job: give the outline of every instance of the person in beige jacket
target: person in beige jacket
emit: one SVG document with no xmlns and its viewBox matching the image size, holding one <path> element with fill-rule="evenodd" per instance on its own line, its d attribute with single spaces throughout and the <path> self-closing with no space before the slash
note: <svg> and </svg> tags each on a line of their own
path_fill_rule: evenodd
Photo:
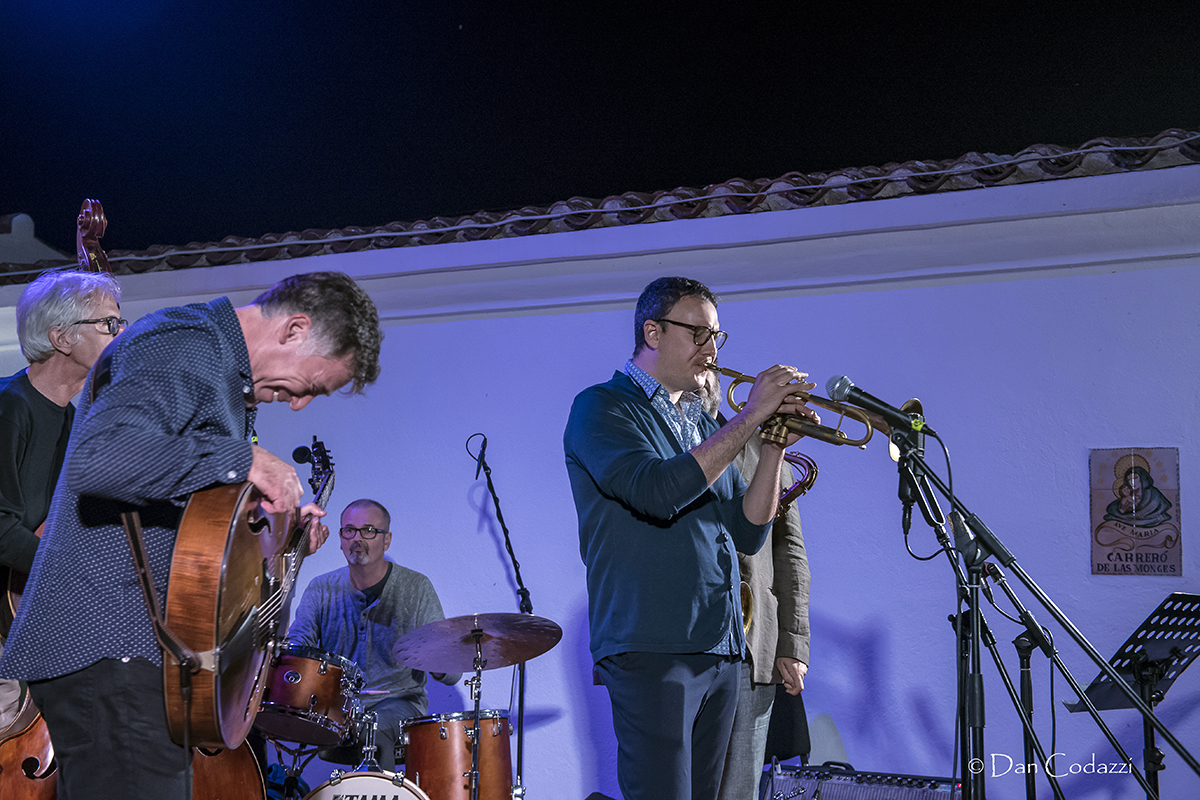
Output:
<svg viewBox="0 0 1200 800">
<path fill-rule="evenodd" d="M 803 690 L 809 662 L 809 631 L 808 610 L 810 575 L 796 502 L 780 509 L 768 541 L 755 555 L 738 554 L 741 580 L 749 586 L 752 599 L 752 620 L 747 636 L 747 656 L 743 663 L 736 715 L 718 800 L 751 800 L 758 797 L 769 725 L 777 684 L 783 684 L 788 694 L 797 695 Z M 747 482 L 757 468 L 761 438 L 753 435 L 733 463 Z M 720 421 L 721 389 L 715 372 L 710 374 L 705 393 L 705 409 Z M 792 485 L 787 476 L 780 476 L 782 490 Z"/>
</svg>

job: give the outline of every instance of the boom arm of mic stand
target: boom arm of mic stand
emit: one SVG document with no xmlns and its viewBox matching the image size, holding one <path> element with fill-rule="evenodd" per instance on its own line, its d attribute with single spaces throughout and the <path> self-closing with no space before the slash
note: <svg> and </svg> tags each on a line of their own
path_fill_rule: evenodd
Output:
<svg viewBox="0 0 1200 800">
<path fill-rule="evenodd" d="M 1093 702 L 1062 661 L 1057 651 L 1050 643 L 1045 634 L 1032 615 L 1016 595 L 999 569 L 989 564 L 992 568 L 988 574 L 995 573 L 994 579 L 1016 609 L 1032 643 L 1037 644 L 1068 681 L 1072 688 L 1083 701 L 1093 719 L 1115 751 L 1130 768 L 1133 775 L 1150 797 L 1157 795 L 1101 717 Z M 1040 746 L 1038 752 L 1048 776 L 1053 774 L 1050 770 Z"/>
<path fill-rule="evenodd" d="M 1033 726 L 1032 719 L 1009 675 L 997 648 L 995 640 L 978 605 L 979 594 L 977 589 L 983 589 L 991 602 L 991 594 L 982 575 L 992 565 L 983 563 L 983 554 L 977 551 L 972 558 L 964 556 L 964 562 L 971 566 L 970 578 L 964 573 L 962 565 L 951 548 L 949 538 L 943 526 L 934 526 L 937 536 L 950 561 L 963 597 L 971 604 L 971 645 L 970 656 L 973 666 L 977 668 L 979 656 L 976 642 L 981 641 L 986 646 L 1027 735 L 1042 764 L 1048 764 L 1044 750 Z M 952 528 L 955 532 L 956 548 L 963 548 L 967 534 L 960 515 L 953 511 L 950 518 Z M 967 788 L 970 797 L 983 797 L 982 769 L 977 773 L 962 776 L 964 781 L 971 780 Z M 1066 800 L 1056 776 L 1047 770 L 1047 779 L 1057 800 Z M 965 702 L 980 702 L 981 684 L 977 686 Z M 961 639 L 962 612 L 949 618 L 956 623 L 956 632 Z M 964 741 L 964 759 L 971 748 Z M 981 717 L 982 708 L 971 711 Z M 981 758 L 983 753 L 977 753 L 976 757 Z"/>
<path fill-rule="evenodd" d="M 953 509 L 962 513 L 968 526 L 978 541 L 1006 567 L 1012 570 L 1026 587 L 1100 669 L 1105 673 L 1139 711 L 1163 737 L 1196 774 L 1200 777 L 1200 763 L 1179 741 L 1157 717 L 1152 710 L 1097 650 L 1030 576 L 1017 564 L 1015 556 L 1002 544 L 993 532 L 956 497 L 951 496 L 946 486 L 937 475 L 929 470 L 922 457 L 914 453 L 910 455 L 924 470 L 926 475 L 935 485 L 940 493 L 951 502 Z M 1070 674 L 1064 669 L 1064 674 Z"/>
</svg>

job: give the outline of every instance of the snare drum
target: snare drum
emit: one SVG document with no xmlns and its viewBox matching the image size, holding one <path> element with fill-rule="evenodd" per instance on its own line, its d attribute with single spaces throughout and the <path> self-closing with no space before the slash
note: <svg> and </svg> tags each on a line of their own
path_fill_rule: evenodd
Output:
<svg viewBox="0 0 1200 800">
<path fill-rule="evenodd" d="M 348 659 L 312 648 L 295 646 L 286 649 L 273 659 L 255 726 L 269 738 L 304 744 L 330 746 L 338 744 L 346 734 L 363 680 L 360 669 Z"/>
<path fill-rule="evenodd" d="M 321 785 L 305 796 L 304 800 L 333 800 L 344 797 L 377 798 L 377 800 L 430 800 L 429 796 L 412 782 L 405 780 L 403 774 L 363 772 L 354 772 L 335 777 Z"/>
<path fill-rule="evenodd" d="M 470 800 L 470 779 L 463 774 L 470 772 L 472 761 L 472 743 L 467 731 L 474 726 L 472 711 L 423 717 L 404 722 L 396 753 L 397 765 L 403 760 L 406 775 L 437 800 Z M 512 789 L 512 769 L 509 739 L 512 733 L 506 711 L 480 710 L 480 728 L 479 751 L 479 800 L 510 800 Z"/>
</svg>

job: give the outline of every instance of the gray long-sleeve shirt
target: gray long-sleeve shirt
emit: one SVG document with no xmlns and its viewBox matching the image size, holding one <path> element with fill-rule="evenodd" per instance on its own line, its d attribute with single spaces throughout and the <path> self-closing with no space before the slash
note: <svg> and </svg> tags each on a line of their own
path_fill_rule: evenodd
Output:
<svg viewBox="0 0 1200 800">
<path fill-rule="evenodd" d="M 396 642 L 405 634 L 428 623 L 444 619 L 443 609 L 431 582 L 425 575 L 393 563 L 391 572 L 378 599 L 373 601 L 363 592 L 353 587 L 347 567 L 315 577 L 304 592 L 288 634 L 290 644 L 316 648 L 354 661 L 362 672 L 367 690 L 381 690 L 385 693 L 364 695 L 367 709 L 388 698 L 404 698 L 416 705 L 422 716 L 428 712 L 428 700 L 425 689 L 426 673 L 399 663 L 392 651 Z M 440 678 L 441 682 L 452 685 L 461 678 L 461 674 L 453 673 Z"/>
</svg>

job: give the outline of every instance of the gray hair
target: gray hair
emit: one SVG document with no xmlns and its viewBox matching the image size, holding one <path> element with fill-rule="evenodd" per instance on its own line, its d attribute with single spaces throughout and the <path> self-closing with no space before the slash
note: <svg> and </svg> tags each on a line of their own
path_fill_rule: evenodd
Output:
<svg viewBox="0 0 1200 800">
<path fill-rule="evenodd" d="M 49 359 L 56 351 L 48 336 L 52 328 L 64 329 L 80 319 L 89 317 L 96 303 L 104 296 L 110 297 L 119 305 L 122 289 L 110 274 L 70 270 L 44 273 L 27 286 L 18 300 L 17 309 L 18 337 L 22 353 L 29 363 L 40 363 Z"/>
<path fill-rule="evenodd" d="M 282 314 L 302 313 L 311 318 L 315 340 L 327 346 L 326 356 L 337 358 L 352 355 L 352 392 L 361 393 L 365 386 L 375 381 L 380 373 L 379 358 L 382 338 L 376 306 L 369 296 L 347 274 L 335 272 L 315 272 L 291 276 L 277 283 L 254 300 L 264 317 L 273 317 Z"/>
</svg>

